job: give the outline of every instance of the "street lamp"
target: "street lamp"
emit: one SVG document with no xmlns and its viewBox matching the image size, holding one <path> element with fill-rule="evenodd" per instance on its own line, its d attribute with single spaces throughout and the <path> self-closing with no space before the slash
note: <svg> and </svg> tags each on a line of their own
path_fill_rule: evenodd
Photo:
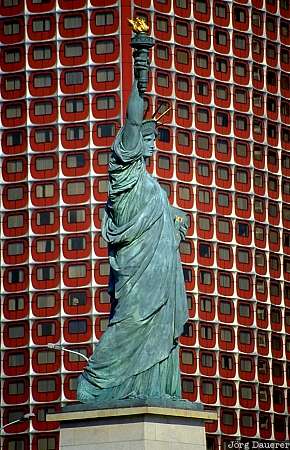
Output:
<svg viewBox="0 0 290 450">
<path fill-rule="evenodd" d="M 20 418 L 4 425 L 0 428 L 0 433 L 5 428 L 11 425 L 19 423 L 25 420 L 29 420 L 33 417 L 35 417 L 35 414 L 33 413 L 26 413 Z"/>
<path fill-rule="evenodd" d="M 47 343 L 47 347 L 51 349 L 58 350 L 66 352 L 75 354 L 83 358 L 87 361 L 89 361 L 89 358 L 83 354 L 74 350 L 72 350 L 68 349 L 60 344 Z"/>
</svg>

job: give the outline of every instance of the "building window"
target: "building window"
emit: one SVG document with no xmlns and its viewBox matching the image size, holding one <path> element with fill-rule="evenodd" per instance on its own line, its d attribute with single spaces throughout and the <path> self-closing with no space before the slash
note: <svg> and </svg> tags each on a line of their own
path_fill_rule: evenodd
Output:
<svg viewBox="0 0 290 450">
<path fill-rule="evenodd" d="M 33 50 L 33 59 L 37 61 L 42 60 L 47 60 L 51 59 L 52 55 L 52 48 L 49 46 L 44 46 L 42 47 L 35 47 Z"/>
<path fill-rule="evenodd" d="M 101 124 L 103 125 L 98 125 L 97 130 L 97 136 L 101 138 L 110 137 L 111 137 L 115 136 L 116 132 L 116 128 L 115 124 Z"/>
<path fill-rule="evenodd" d="M 177 87 L 180 91 L 187 92 L 189 91 L 189 83 L 188 79 L 185 78 L 177 75 L 176 78 L 177 83 Z"/>
<path fill-rule="evenodd" d="M 56 303 L 56 299 L 55 294 L 38 294 L 36 298 L 36 304 L 38 308 L 50 308 L 54 307 Z"/>
<path fill-rule="evenodd" d="M 39 337 L 48 336 L 52 336 L 55 334 L 56 330 L 55 323 L 51 322 L 42 322 L 44 323 L 39 323 L 37 327 L 37 334 Z"/>
<path fill-rule="evenodd" d="M 114 81 L 115 77 L 115 73 L 114 69 L 110 68 L 110 69 L 105 68 L 101 68 L 96 70 L 96 76 L 97 82 L 107 82 Z"/>
<path fill-rule="evenodd" d="M 71 29 L 76 29 L 81 27 L 82 25 L 83 19 L 82 21 L 82 16 L 77 15 L 73 15 L 71 16 L 66 16 L 64 19 L 64 29 L 68 30 Z"/>
<path fill-rule="evenodd" d="M 69 224 L 81 223 L 85 221 L 85 210 L 83 209 L 72 209 L 68 211 L 68 220 Z"/>
<path fill-rule="evenodd" d="M 196 0 L 195 5 L 195 7 L 196 11 L 204 14 L 208 12 L 207 11 L 208 6 L 206 0 Z"/>
<path fill-rule="evenodd" d="M 111 25 L 114 23 L 114 15 L 112 12 L 109 12 L 105 13 L 97 13 L 95 18 L 96 22 L 96 26 L 100 26 Z"/>
<path fill-rule="evenodd" d="M 51 22 L 50 18 L 47 18 L 43 19 L 34 19 L 32 22 L 32 28 L 33 32 L 45 32 L 50 31 L 51 27 Z"/>
<path fill-rule="evenodd" d="M 87 274 L 87 266 L 84 264 L 72 264 L 74 265 L 70 265 L 68 271 L 68 277 L 71 278 L 85 278 Z"/>
<path fill-rule="evenodd" d="M 55 188 L 54 184 L 44 184 L 40 185 L 37 185 L 36 188 L 36 197 L 39 198 L 52 198 L 54 195 L 54 188 Z"/>
<path fill-rule="evenodd" d="M 222 369 L 227 370 L 232 370 L 234 365 L 234 361 L 232 356 L 228 355 L 222 355 L 221 358 L 221 365 Z"/>
<path fill-rule="evenodd" d="M 64 53 L 65 57 L 78 57 L 82 56 L 83 52 L 83 47 L 81 43 L 77 43 L 73 44 L 65 44 L 64 47 Z"/>
<path fill-rule="evenodd" d="M 35 139 L 36 143 L 48 143 L 52 142 L 53 138 L 53 130 L 51 129 L 37 129 L 35 132 Z"/>
<path fill-rule="evenodd" d="M 67 86 L 74 85 L 82 84 L 84 80 L 84 73 L 81 71 L 67 71 L 69 72 L 65 72 L 65 83 Z"/>
<path fill-rule="evenodd" d="M 38 74 L 33 77 L 33 85 L 35 88 L 50 87 L 52 84 L 52 78 L 51 74 Z"/>
<path fill-rule="evenodd" d="M 9 64 L 10 63 L 16 63 L 20 61 L 20 51 L 18 50 L 5 50 L 4 55 L 4 59 L 5 63 Z"/>
<path fill-rule="evenodd" d="M 113 53 L 114 49 L 114 41 L 112 40 L 101 40 L 96 42 L 96 54 L 99 55 L 108 54 Z"/>
<path fill-rule="evenodd" d="M 55 268 L 51 266 L 47 266 L 45 267 L 41 267 L 37 269 L 37 276 L 36 276 L 38 281 L 44 281 L 53 280 L 55 277 Z"/>
<path fill-rule="evenodd" d="M 42 212 L 38 212 L 36 216 L 36 222 L 38 226 L 49 225 L 53 225 L 54 221 L 54 212 L 52 211 L 40 211 Z"/>
<path fill-rule="evenodd" d="M 96 101 L 96 105 L 98 110 L 110 110 L 115 108 L 116 104 L 115 96 L 99 96 Z"/>
<path fill-rule="evenodd" d="M 68 329 L 69 333 L 76 334 L 83 334 L 87 333 L 87 321 L 85 320 L 70 320 L 68 324 Z"/>
</svg>

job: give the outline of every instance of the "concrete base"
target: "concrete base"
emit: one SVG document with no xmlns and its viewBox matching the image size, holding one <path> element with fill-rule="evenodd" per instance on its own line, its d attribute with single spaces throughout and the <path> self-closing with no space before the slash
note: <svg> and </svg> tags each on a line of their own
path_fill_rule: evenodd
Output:
<svg viewBox="0 0 290 450">
<path fill-rule="evenodd" d="M 60 421 L 61 431 L 61 450 L 206 450 L 206 443 L 204 425 L 205 419 L 216 420 L 216 414 L 211 412 L 152 407 L 137 407 L 113 409 L 65 412 L 47 415 L 47 420 Z"/>
</svg>

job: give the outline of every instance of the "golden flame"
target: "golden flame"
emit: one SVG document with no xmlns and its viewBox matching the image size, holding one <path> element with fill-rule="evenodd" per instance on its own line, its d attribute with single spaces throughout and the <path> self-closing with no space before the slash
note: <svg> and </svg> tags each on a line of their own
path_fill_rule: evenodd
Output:
<svg viewBox="0 0 290 450">
<path fill-rule="evenodd" d="M 132 28 L 135 33 L 146 33 L 149 29 L 149 27 L 145 20 L 146 19 L 140 18 L 142 17 L 138 17 L 134 19 L 128 19 L 128 21 L 130 24 Z"/>
</svg>

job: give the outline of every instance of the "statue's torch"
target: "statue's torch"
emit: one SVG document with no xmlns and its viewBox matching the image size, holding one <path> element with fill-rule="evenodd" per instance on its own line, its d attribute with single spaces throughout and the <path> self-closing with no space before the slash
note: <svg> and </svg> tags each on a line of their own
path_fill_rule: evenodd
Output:
<svg viewBox="0 0 290 450">
<path fill-rule="evenodd" d="M 150 63 L 149 58 L 149 51 L 154 45 L 154 39 L 146 34 L 149 28 L 144 19 L 138 17 L 135 19 L 130 19 L 129 22 L 135 34 L 131 40 L 131 47 L 135 49 L 133 54 L 134 60 L 134 65 L 135 77 L 138 82 L 138 89 L 141 95 L 146 91 L 148 83 L 149 67 Z"/>
</svg>

